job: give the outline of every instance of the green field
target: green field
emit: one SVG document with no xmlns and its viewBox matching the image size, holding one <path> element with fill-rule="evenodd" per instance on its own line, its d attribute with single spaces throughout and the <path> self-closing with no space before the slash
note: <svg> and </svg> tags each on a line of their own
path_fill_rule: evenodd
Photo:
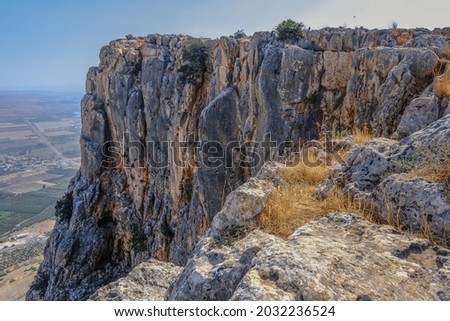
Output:
<svg viewBox="0 0 450 321">
<path fill-rule="evenodd" d="M 14 213 L 11 212 L 3 211 L 2 211 L 0 211 L 0 219 L 5 219 Z"/>
<path fill-rule="evenodd" d="M 15 213 L 23 213 L 36 214 L 43 210 L 54 202 L 55 202 L 57 198 L 51 196 L 43 195 L 39 195 L 33 194 L 36 192 L 28 192 L 30 193 L 25 193 L 11 196 L 3 199 L 0 202 L 0 211 L 7 211 Z"/>
<path fill-rule="evenodd" d="M 0 175 L 5 177 L 0 184 L 0 214 L 0 238 L 4 237 L 13 230 L 50 218 L 54 213 L 54 206 L 57 200 L 63 196 L 71 179 L 75 174 L 77 170 L 69 169 L 51 168 L 59 166 L 57 161 L 58 155 L 46 145 L 50 143 L 64 155 L 78 158 L 80 154 L 79 139 L 81 125 L 79 111 L 79 103 L 83 94 L 75 93 L 25 92 L 16 92 L 0 91 L 0 110 L 2 116 L 0 122 Z M 56 175 L 49 175 L 44 171 L 49 168 L 48 172 Z"/>
<path fill-rule="evenodd" d="M 47 157 L 51 154 L 47 147 L 36 138 L 31 138 L 29 139 L 18 139 L 0 142 L 0 153 L 4 154 L 13 155 L 24 155 L 30 152 L 41 149 L 47 149 Z"/>
<path fill-rule="evenodd" d="M 67 177 L 68 175 L 69 179 L 75 175 L 76 171 L 76 170 L 68 168 L 51 168 L 47 170 L 47 173 L 59 175 L 63 175 Z M 50 179 L 46 181 L 53 182 L 55 182 Z M 60 178 L 55 178 L 58 179 L 62 179 Z"/>
<path fill-rule="evenodd" d="M 64 194 L 67 188 L 68 183 L 73 175 L 67 175 L 69 176 L 59 177 L 50 180 L 58 180 L 58 185 L 57 185 L 26 193 L 18 194 L 18 195 L 0 192 L 0 236 L 4 235 L 18 224 L 30 219 L 44 211 L 49 211 L 49 207 L 52 213 L 53 211 L 53 207 L 58 199 L 60 199 Z M 67 174 L 74 174 L 75 170 L 62 170 Z M 55 170 L 55 172 L 60 172 L 62 171 Z"/>
</svg>

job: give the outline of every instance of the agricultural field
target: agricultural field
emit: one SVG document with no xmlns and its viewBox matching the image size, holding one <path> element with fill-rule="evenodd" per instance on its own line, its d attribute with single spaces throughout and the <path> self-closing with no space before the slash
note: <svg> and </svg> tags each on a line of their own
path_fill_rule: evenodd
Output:
<svg viewBox="0 0 450 321">
<path fill-rule="evenodd" d="M 80 94 L 61 94 L 33 92 L 0 92 L 0 263 L 0 300 L 9 299 L 22 299 L 32 280 L 41 259 L 46 241 L 54 223 L 54 208 L 57 200 L 63 196 L 71 179 L 76 173 L 80 162 L 79 139 L 81 124 L 79 113 Z M 17 239 L 17 235 L 26 235 L 24 238 Z"/>
<path fill-rule="evenodd" d="M 0 300 L 24 300 L 25 294 L 29 288 L 32 282 L 40 264 L 43 258 L 43 251 L 47 239 L 54 225 L 54 220 L 47 220 L 42 222 L 33 224 L 32 226 L 25 228 L 20 231 L 22 237 L 13 241 L 3 240 L 0 246 Z"/>
<path fill-rule="evenodd" d="M 64 175 L 51 173 L 51 171 L 36 175 L 30 175 L 27 180 L 22 177 L 20 179 L 22 184 L 8 186 L 0 189 L 0 238 L 31 224 L 36 221 L 44 220 L 53 217 L 54 213 L 54 206 L 57 200 L 63 196 L 70 180 L 77 172 L 73 169 L 68 169 Z"/>
</svg>

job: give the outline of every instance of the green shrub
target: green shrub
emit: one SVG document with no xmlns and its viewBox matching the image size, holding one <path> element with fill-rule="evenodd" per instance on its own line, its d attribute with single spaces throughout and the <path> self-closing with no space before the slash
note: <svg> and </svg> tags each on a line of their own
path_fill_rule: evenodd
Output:
<svg viewBox="0 0 450 321">
<path fill-rule="evenodd" d="M 240 29 L 236 31 L 233 35 L 234 38 L 238 39 L 246 37 L 246 35 L 243 29 Z"/>
<path fill-rule="evenodd" d="M 48 286 L 49 280 L 49 275 L 44 273 L 38 272 L 33 282 L 30 287 L 31 290 L 39 292 L 41 295 L 45 292 Z"/>
<path fill-rule="evenodd" d="M 275 32 L 276 30 L 278 40 L 282 41 L 291 40 L 296 40 L 300 39 L 304 37 L 304 24 L 300 22 L 300 23 L 294 21 L 290 19 L 289 19 L 282 22 L 275 27 Z"/>
<path fill-rule="evenodd" d="M 55 216 L 61 219 L 62 220 L 69 220 L 72 214 L 73 208 L 73 197 L 72 193 L 68 192 L 66 192 L 64 196 L 59 200 L 57 202 L 55 206 Z"/>
<path fill-rule="evenodd" d="M 142 252 L 146 250 L 147 248 L 147 237 L 140 227 L 136 225 L 134 225 L 131 230 L 132 242 L 132 247 L 134 251 L 138 252 Z"/>
<path fill-rule="evenodd" d="M 177 71 L 181 73 L 180 78 L 183 82 L 188 82 L 196 85 L 197 84 L 203 82 L 203 76 L 207 69 L 206 65 L 208 54 L 205 46 L 202 41 L 197 40 L 183 47 L 182 53 L 182 57 L 184 64 Z"/>
</svg>

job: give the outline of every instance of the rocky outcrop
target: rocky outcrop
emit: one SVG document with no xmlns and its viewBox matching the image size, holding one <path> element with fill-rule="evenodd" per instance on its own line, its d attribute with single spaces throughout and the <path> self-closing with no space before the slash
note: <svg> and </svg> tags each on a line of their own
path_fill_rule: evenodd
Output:
<svg viewBox="0 0 450 321">
<path fill-rule="evenodd" d="M 253 261 L 262 248 L 268 244 L 277 240 L 277 238 L 273 236 L 260 231 L 254 231 L 247 234 L 235 235 L 220 239 L 210 238 L 203 239 L 198 245 L 194 254 L 174 283 L 167 297 L 168 300 L 210 300 L 230 300 L 245 274 L 253 267 Z"/>
<path fill-rule="evenodd" d="M 410 104 L 406 107 L 396 131 L 393 136 L 398 139 L 403 138 L 426 127 L 443 116 L 447 111 L 449 104 L 448 99 L 439 99 L 434 94 L 432 85 L 422 93 L 420 97 L 412 100 Z"/>
<path fill-rule="evenodd" d="M 200 242 L 193 257 L 178 277 L 168 294 L 167 299 L 172 300 L 347 300 L 450 300 L 450 251 L 430 245 L 429 241 L 399 234 L 396 230 L 390 227 L 377 225 L 352 214 L 337 213 L 308 224 L 300 228 L 285 241 L 257 230 L 226 243 L 217 242 L 209 237 Z"/>
<path fill-rule="evenodd" d="M 221 211 L 212 219 L 211 226 L 206 235 L 218 238 L 226 237 L 244 229 L 252 229 L 258 227 L 258 218 L 265 206 L 265 203 L 269 195 L 275 191 L 276 187 L 283 183 L 280 173 L 280 169 L 284 167 L 280 164 L 275 162 L 266 162 L 256 176 L 250 179 L 231 193 L 228 196 Z"/>
<path fill-rule="evenodd" d="M 257 173 L 266 160 L 285 157 L 290 150 L 311 139 L 316 139 L 325 130 L 352 130 L 366 125 L 379 135 L 388 136 L 396 132 L 403 112 L 432 82 L 432 72 L 439 58 L 443 57 L 449 33 L 446 28 L 431 32 L 423 29 L 408 31 L 409 43 L 400 47 L 389 30 L 343 29 L 330 29 L 307 31 L 306 38 L 295 43 L 282 43 L 270 32 L 258 33 L 248 38 L 223 37 L 216 40 L 202 39 L 208 57 L 196 82 L 184 82 L 178 69 L 187 62 L 183 60 L 183 48 L 195 40 L 187 36 L 175 35 L 155 35 L 117 40 L 101 49 L 99 66 L 89 69 L 86 82 L 86 95 L 82 101 L 81 168 L 68 190 L 74 197 L 74 209 L 70 219 L 59 220 L 50 238 L 40 272 L 48 281 L 46 289 L 27 298 L 51 300 L 86 299 L 99 287 L 121 276 L 123 272 L 150 258 L 182 265 L 186 264 L 200 237 L 204 236 L 213 219 L 223 206 L 227 195 Z"/>
<path fill-rule="evenodd" d="M 329 193 L 340 190 L 354 198 L 367 202 L 375 204 L 377 209 L 376 214 L 382 222 L 387 222 L 415 232 L 430 233 L 442 241 L 450 244 L 448 237 L 448 232 L 450 228 L 450 211 L 449 186 L 444 182 L 437 182 L 433 180 L 433 173 L 441 171 L 442 175 L 448 175 L 448 169 L 447 165 L 450 155 L 450 116 L 447 115 L 423 129 L 412 134 L 399 142 L 392 140 L 377 138 L 365 145 L 355 146 L 351 151 L 347 162 L 335 166 L 316 194 L 317 198 L 326 198 Z"/>
<path fill-rule="evenodd" d="M 96 301 L 160 301 L 164 300 L 171 285 L 181 271 L 181 268 L 170 263 L 162 262 L 155 260 L 149 260 L 148 262 L 144 262 L 135 267 L 127 276 L 120 279 L 98 289 L 89 299 Z"/>
<path fill-rule="evenodd" d="M 448 300 L 450 294 L 449 271 L 449 252 L 438 247 L 432 247 L 429 242 L 400 235 L 390 227 L 375 225 L 357 216 L 346 214 L 334 214 L 320 220 L 301 227 L 288 240 L 271 243 L 261 250 L 253 261 L 253 267 L 246 274 L 232 296 L 231 300 Z"/>
<path fill-rule="evenodd" d="M 243 276 L 252 266 L 252 262 L 257 253 L 268 243 L 273 242 L 278 238 L 258 230 L 252 232 L 258 225 L 258 218 L 265 206 L 266 199 L 282 181 L 279 174 L 281 165 L 273 162 L 268 162 L 262 168 L 258 174 L 228 195 L 223 209 L 215 216 L 205 237 L 197 245 L 193 257 L 188 262 L 184 269 L 175 282 L 168 296 L 168 300 L 229 300 Z"/>
</svg>

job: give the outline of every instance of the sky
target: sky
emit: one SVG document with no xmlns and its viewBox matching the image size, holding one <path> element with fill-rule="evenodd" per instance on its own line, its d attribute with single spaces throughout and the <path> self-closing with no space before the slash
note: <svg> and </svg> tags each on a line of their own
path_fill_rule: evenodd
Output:
<svg viewBox="0 0 450 321">
<path fill-rule="evenodd" d="M 98 54 L 101 47 L 114 39 L 122 38 L 128 34 L 139 35 L 173 33 L 213 38 L 232 34 L 239 29 L 243 29 L 249 35 L 256 31 L 269 31 L 280 22 L 289 18 L 299 21 L 314 29 L 330 26 L 338 26 L 376 28 L 387 28 L 395 20 L 400 28 L 423 27 L 429 28 L 450 26 L 450 0 L 444 0 L 308 0 L 162 0 L 158 1 L 150 0 L 0 0 L 0 90 L 28 90 L 83 91 L 85 75 L 89 67 L 98 64 Z"/>
</svg>

